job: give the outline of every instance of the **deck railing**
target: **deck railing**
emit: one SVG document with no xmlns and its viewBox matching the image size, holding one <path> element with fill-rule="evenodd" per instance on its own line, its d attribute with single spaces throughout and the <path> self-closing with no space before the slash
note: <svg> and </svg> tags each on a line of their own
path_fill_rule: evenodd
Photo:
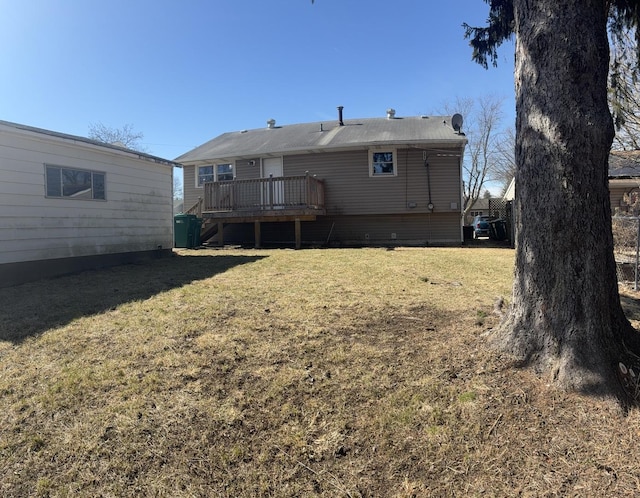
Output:
<svg viewBox="0 0 640 498">
<path fill-rule="evenodd" d="M 249 211 L 275 209 L 301 208 L 324 209 L 324 182 L 308 174 L 303 176 L 283 177 L 273 177 L 261 179 L 243 180 L 235 180 L 204 183 L 204 202 L 203 211 L 209 212 L 226 211 Z"/>
<path fill-rule="evenodd" d="M 203 201 L 202 197 L 199 197 L 197 202 L 191 207 L 184 212 L 184 214 L 188 214 L 195 215 L 199 218 L 203 217 L 202 216 Z"/>
</svg>

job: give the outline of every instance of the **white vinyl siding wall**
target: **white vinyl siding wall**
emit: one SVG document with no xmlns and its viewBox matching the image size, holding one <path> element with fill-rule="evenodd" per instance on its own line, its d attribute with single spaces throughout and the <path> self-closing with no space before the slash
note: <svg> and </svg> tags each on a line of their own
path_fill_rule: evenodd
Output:
<svg viewBox="0 0 640 498">
<path fill-rule="evenodd" d="M 90 256 L 171 248 L 173 244 L 172 191 L 172 166 L 122 152 L 31 132 L 16 131 L 0 127 L 0 264 L 82 256 Z M 106 174 L 106 201 L 100 201 L 45 197 L 45 164 L 102 172 Z"/>
</svg>

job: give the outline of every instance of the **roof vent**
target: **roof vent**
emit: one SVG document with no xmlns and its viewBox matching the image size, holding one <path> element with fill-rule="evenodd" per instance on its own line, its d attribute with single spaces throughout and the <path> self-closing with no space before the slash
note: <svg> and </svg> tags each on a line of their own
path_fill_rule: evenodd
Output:
<svg viewBox="0 0 640 498">
<path fill-rule="evenodd" d="M 272 118 L 267 121 L 267 128 L 269 129 L 273 129 L 275 128 L 276 120 Z"/>
<path fill-rule="evenodd" d="M 339 126 L 344 126 L 343 115 L 343 111 L 344 107 L 343 106 L 339 106 L 337 107 L 338 113 L 338 120 Z"/>
<path fill-rule="evenodd" d="M 387 119 L 395 119 L 395 113 L 396 113 L 395 109 L 391 108 L 390 108 L 386 110 L 387 115 Z"/>
</svg>

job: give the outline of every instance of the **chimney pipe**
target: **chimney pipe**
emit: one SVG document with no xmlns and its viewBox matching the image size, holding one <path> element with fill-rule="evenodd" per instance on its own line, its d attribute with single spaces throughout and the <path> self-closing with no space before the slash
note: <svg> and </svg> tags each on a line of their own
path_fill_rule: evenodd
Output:
<svg viewBox="0 0 640 498">
<path fill-rule="evenodd" d="M 339 126 L 344 126 L 343 117 L 343 111 L 344 107 L 342 106 L 338 106 L 337 108 L 338 112 Z"/>
</svg>

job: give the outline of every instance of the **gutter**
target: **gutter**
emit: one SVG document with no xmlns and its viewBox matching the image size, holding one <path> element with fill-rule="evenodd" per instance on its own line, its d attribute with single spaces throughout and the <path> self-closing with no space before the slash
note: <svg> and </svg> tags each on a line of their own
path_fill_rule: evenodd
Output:
<svg viewBox="0 0 640 498">
<path fill-rule="evenodd" d="M 294 148 L 284 150 L 256 151 L 236 155 L 222 156 L 214 156 L 200 157 L 192 159 L 185 159 L 181 160 L 181 165 L 202 165 L 217 161 L 224 162 L 230 162 L 238 160 L 243 160 L 254 159 L 258 157 L 280 157 L 301 154 L 310 154 L 330 152 L 366 151 L 372 148 L 389 147 L 400 148 L 402 147 L 424 149 L 436 152 L 440 149 L 443 154 L 451 154 L 453 146 L 457 145 L 461 145 L 462 155 L 464 152 L 464 148 L 467 142 L 466 138 L 445 141 L 441 140 L 434 142 L 421 142 L 413 140 L 399 141 L 379 141 L 355 144 L 353 145 L 306 147 Z"/>
</svg>

